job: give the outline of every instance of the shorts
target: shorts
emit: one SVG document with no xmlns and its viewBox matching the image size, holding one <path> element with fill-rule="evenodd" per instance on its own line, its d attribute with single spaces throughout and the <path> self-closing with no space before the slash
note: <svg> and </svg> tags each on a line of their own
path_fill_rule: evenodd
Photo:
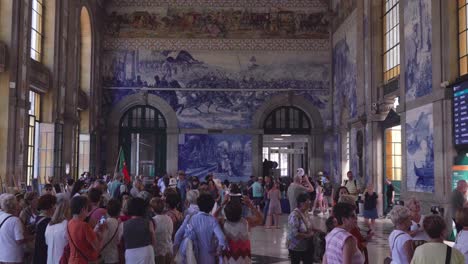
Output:
<svg viewBox="0 0 468 264">
<path fill-rule="evenodd" d="M 263 197 L 254 197 L 253 200 L 254 205 L 259 206 L 260 206 L 263 200 Z"/>
<path fill-rule="evenodd" d="M 371 210 L 364 210 L 363 214 L 364 218 L 373 219 L 377 219 L 378 217 L 377 209 L 375 208 Z"/>
</svg>

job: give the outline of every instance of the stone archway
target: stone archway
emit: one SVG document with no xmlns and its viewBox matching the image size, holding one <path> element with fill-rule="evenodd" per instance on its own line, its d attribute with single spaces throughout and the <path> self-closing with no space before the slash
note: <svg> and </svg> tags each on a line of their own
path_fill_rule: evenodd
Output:
<svg viewBox="0 0 468 264">
<path fill-rule="evenodd" d="M 284 93 L 272 97 L 259 108 L 254 115 L 252 121 L 252 128 L 256 129 L 259 132 L 260 136 L 254 138 L 252 144 L 253 153 L 254 174 L 260 175 L 262 167 L 262 150 L 264 129 L 263 131 L 264 122 L 268 115 L 275 109 L 282 106 L 293 106 L 299 108 L 307 115 L 311 122 L 310 142 L 309 153 L 309 169 L 311 173 L 315 173 L 316 171 L 323 170 L 324 144 L 324 127 L 323 120 L 319 111 L 310 101 L 303 97 L 289 93 Z"/>
<path fill-rule="evenodd" d="M 119 149 L 119 123 L 123 115 L 132 107 L 140 105 L 149 105 L 159 110 L 166 120 L 167 124 L 167 160 L 166 167 L 168 173 L 175 173 L 178 168 L 178 144 L 179 126 L 177 116 L 175 112 L 169 104 L 163 99 L 155 95 L 144 92 L 140 92 L 126 96 L 113 107 L 109 117 L 107 136 L 107 146 L 106 167 L 108 173 L 113 173 Z"/>
</svg>

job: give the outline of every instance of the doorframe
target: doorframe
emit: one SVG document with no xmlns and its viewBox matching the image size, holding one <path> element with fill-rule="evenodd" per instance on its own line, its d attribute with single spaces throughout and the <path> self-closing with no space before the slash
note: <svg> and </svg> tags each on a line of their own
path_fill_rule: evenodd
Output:
<svg viewBox="0 0 468 264">
<path fill-rule="evenodd" d="M 147 105 L 156 108 L 162 114 L 166 121 L 166 172 L 170 174 L 175 174 L 178 169 L 178 153 L 179 131 L 179 124 L 176 113 L 170 105 L 165 100 L 158 96 L 145 92 L 137 92 L 137 93 L 126 96 L 113 106 L 107 122 L 108 129 L 106 134 L 107 136 L 106 153 L 105 157 L 106 169 L 108 173 L 112 173 L 115 168 L 115 164 L 118 157 L 119 147 L 119 130 L 121 117 L 131 108 L 138 105 L 143 106 Z"/>
</svg>

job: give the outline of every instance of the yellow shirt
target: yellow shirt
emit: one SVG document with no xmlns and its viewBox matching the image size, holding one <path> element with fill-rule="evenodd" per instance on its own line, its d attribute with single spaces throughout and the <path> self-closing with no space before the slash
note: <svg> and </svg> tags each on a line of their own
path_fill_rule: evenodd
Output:
<svg viewBox="0 0 468 264">
<path fill-rule="evenodd" d="M 416 248 L 411 264 L 417 264 L 440 263 L 445 263 L 446 256 L 447 250 L 447 245 L 440 243 L 428 242 Z M 461 252 L 454 248 L 452 248 L 451 260 L 450 263 L 453 264 L 464 264 L 465 260 L 464 256 Z"/>
</svg>

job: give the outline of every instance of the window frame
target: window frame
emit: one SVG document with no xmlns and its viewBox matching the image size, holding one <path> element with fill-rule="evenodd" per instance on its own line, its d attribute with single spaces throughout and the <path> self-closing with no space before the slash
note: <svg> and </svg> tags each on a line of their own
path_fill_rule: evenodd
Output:
<svg viewBox="0 0 468 264">
<path fill-rule="evenodd" d="M 31 0 L 31 12 L 30 35 L 30 58 L 38 62 L 42 62 L 43 56 L 44 34 L 44 19 L 45 7 L 44 0 Z M 33 26 L 35 15 L 39 18 L 36 22 L 40 22 L 36 26 L 38 28 L 34 28 Z M 34 47 L 33 45 L 33 34 L 37 40 Z M 34 9 L 36 4 L 38 8 L 39 6 L 38 10 Z"/>
<path fill-rule="evenodd" d="M 457 3 L 457 33 L 458 37 L 457 41 L 458 45 L 458 66 L 459 76 L 463 76 L 468 74 L 468 18 L 467 14 L 468 10 L 468 1 L 460 0 Z M 464 13 L 464 20 L 462 18 L 461 13 Z M 462 43 L 463 39 L 464 34 L 464 43 Z M 464 66 L 464 70 L 462 70 L 462 66 Z M 464 55 L 462 52 L 464 49 Z M 464 22 L 464 26 L 462 23 Z"/>
<path fill-rule="evenodd" d="M 382 32 L 383 30 L 382 38 L 382 77 L 384 82 L 387 83 L 399 77 L 400 73 L 401 57 L 401 47 L 400 45 L 401 41 L 400 34 L 401 30 L 400 25 L 400 12 L 399 14 L 400 6 L 400 0 L 383 0 L 382 11 Z M 390 21 L 390 25 L 394 23 L 396 24 L 387 31 L 387 20 L 395 19 L 399 21 Z M 391 46 L 387 47 L 387 36 L 394 35 L 392 39 L 391 36 L 388 41 Z M 387 68 L 387 62 L 390 58 L 393 60 L 391 65 Z M 387 11 L 387 4 L 391 4 L 390 5 Z"/>
</svg>

